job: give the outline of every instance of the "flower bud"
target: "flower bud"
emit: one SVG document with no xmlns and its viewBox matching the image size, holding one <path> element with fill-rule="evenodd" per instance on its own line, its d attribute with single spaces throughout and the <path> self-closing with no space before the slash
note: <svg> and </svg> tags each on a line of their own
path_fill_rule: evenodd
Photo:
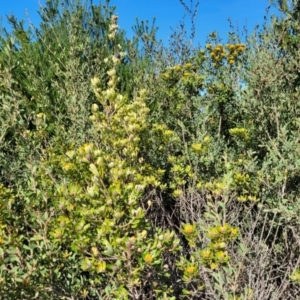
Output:
<svg viewBox="0 0 300 300">
<path fill-rule="evenodd" d="M 97 77 L 95 77 L 91 79 L 91 83 L 93 87 L 95 87 L 100 83 L 100 79 Z"/>
<path fill-rule="evenodd" d="M 92 116 L 89 116 L 89 120 L 93 122 L 96 121 L 96 117 L 94 115 L 90 115 Z"/>
<path fill-rule="evenodd" d="M 99 106 L 97 104 L 93 104 L 91 109 L 92 109 L 93 112 L 97 112 L 99 110 Z"/>
<path fill-rule="evenodd" d="M 93 256 L 97 257 L 99 254 L 99 252 L 97 248 L 96 247 L 92 247 L 92 250 L 91 248 Z"/>
<path fill-rule="evenodd" d="M 115 93 L 114 89 L 111 88 L 106 91 L 106 95 L 109 100 L 114 100 L 114 99 L 116 95 L 116 91 Z"/>
<path fill-rule="evenodd" d="M 110 69 L 112 70 L 107 71 L 107 74 L 112 77 L 113 76 L 117 75 L 116 74 L 116 70 L 114 69 Z"/>
</svg>

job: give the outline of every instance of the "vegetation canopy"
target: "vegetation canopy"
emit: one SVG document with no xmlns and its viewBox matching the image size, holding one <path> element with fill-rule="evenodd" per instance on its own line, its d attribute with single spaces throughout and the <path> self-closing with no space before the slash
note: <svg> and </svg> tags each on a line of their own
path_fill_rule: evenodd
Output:
<svg viewBox="0 0 300 300">
<path fill-rule="evenodd" d="M 11 32 L 1 29 L 0 38 L 0 299 L 96 299 L 212 299 L 239 300 L 300 299 L 300 172 L 300 94 L 299 1 L 271 1 L 279 13 L 267 19 L 266 24 L 242 40 L 240 33 L 232 31 L 224 43 L 216 32 L 209 33 L 205 46 L 192 46 L 196 31 L 195 22 L 199 3 L 179 1 L 191 20 L 191 34 L 186 34 L 184 22 L 173 32 L 168 48 L 157 40 L 155 22 L 137 21 L 134 27 L 135 36 L 130 40 L 119 27 L 118 18 L 108 0 L 96 4 L 83 0 L 49 0 L 40 8 L 41 24 L 25 29 L 23 22 L 10 15 Z"/>
</svg>

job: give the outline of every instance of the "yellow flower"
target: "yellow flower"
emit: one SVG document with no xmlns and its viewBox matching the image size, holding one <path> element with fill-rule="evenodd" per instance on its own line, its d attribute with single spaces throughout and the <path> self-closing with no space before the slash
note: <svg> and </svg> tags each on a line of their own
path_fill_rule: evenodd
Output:
<svg viewBox="0 0 300 300">
<path fill-rule="evenodd" d="M 89 115 L 89 120 L 92 122 L 96 121 L 96 119 L 95 115 L 91 115 L 90 117 Z"/>
<path fill-rule="evenodd" d="M 181 66 L 180 65 L 176 65 L 175 67 L 174 65 L 174 70 L 179 71 L 181 70 Z"/>
<path fill-rule="evenodd" d="M 66 163 L 62 165 L 63 170 L 67 171 L 72 169 L 74 165 L 71 163 Z"/>
<path fill-rule="evenodd" d="M 178 197 L 182 194 L 182 190 L 177 189 L 175 190 L 174 190 L 172 194 L 174 197 Z"/>
<path fill-rule="evenodd" d="M 242 202 L 246 202 L 248 200 L 248 196 L 242 195 L 237 197 L 237 201 Z"/>
<path fill-rule="evenodd" d="M 226 234 L 229 229 L 230 231 L 230 227 L 229 224 L 225 223 L 223 226 L 219 226 L 218 229 L 218 231 L 222 234 Z"/>
<path fill-rule="evenodd" d="M 190 275 L 194 274 L 195 273 L 197 269 L 196 266 L 190 265 L 191 266 L 187 266 L 185 270 L 185 274 L 186 273 Z"/>
<path fill-rule="evenodd" d="M 200 180 L 196 185 L 197 190 L 198 189 L 201 189 L 203 186 L 203 184 Z"/>
<path fill-rule="evenodd" d="M 184 224 L 183 227 L 182 231 L 186 234 L 189 235 L 193 233 L 194 233 L 196 227 L 195 223 L 194 225 L 187 223 L 188 224 Z"/>
<path fill-rule="evenodd" d="M 237 127 L 229 129 L 229 133 L 234 136 L 237 136 L 246 140 L 249 139 L 249 134 L 247 129 L 243 127 Z"/>
<path fill-rule="evenodd" d="M 159 175 L 163 175 L 165 172 L 166 171 L 162 169 L 158 169 L 157 172 Z"/>
<path fill-rule="evenodd" d="M 250 196 L 252 195 L 248 196 L 248 200 L 254 202 L 258 202 L 259 200 L 260 199 L 255 196 Z"/>
<path fill-rule="evenodd" d="M 213 270 L 217 268 L 219 266 L 215 263 L 213 262 L 210 264 L 210 268 Z"/>
<path fill-rule="evenodd" d="M 202 144 L 198 143 L 196 144 L 192 144 L 191 147 L 194 152 L 199 153 L 201 152 L 202 148 Z"/>
<path fill-rule="evenodd" d="M 91 83 L 93 87 L 98 87 L 96 86 L 100 83 L 100 79 L 97 77 L 95 77 L 91 79 Z"/>
<path fill-rule="evenodd" d="M 86 154 L 91 153 L 91 152 L 93 149 L 93 143 L 87 143 L 83 145 L 83 150 L 84 150 Z"/>
<path fill-rule="evenodd" d="M 96 271 L 97 273 L 101 273 L 106 271 L 106 262 L 104 261 L 99 261 L 96 265 Z"/>
<path fill-rule="evenodd" d="M 208 232 L 207 236 L 211 239 L 214 240 L 212 239 L 217 239 L 219 236 L 219 230 L 218 232 L 217 228 L 213 227 L 214 228 L 210 228 L 208 231 Z"/>
<path fill-rule="evenodd" d="M 43 113 L 39 113 L 35 116 L 38 118 L 44 118 L 45 114 Z"/>
<path fill-rule="evenodd" d="M 200 254 L 204 260 L 205 258 L 206 260 L 210 258 L 211 254 L 211 250 L 210 249 L 206 249 L 202 251 L 201 250 Z"/>
<path fill-rule="evenodd" d="M 216 260 L 217 258 L 218 262 L 223 263 L 227 263 L 229 260 L 229 256 L 223 251 L 218 251 L 216 254 Z"/>
<path fill-rule="evenodd" d="M 92 103 L 91 109 L 93 112 L 97 112 L 99 110 L 99 106 L 98 105 L 94 103 L 93 105 Z"/>
<path fill-rule="evenodd" d="M 171 137 L 174 133 L 174 131 L 170 130 L 166 130 L 162 133 L 167 137 Z"/>
<path fill-rule="evenodd" d="M 153 256 L 149 253 L 147 253 L 144 257 L 144 261 L 147 263 L 151 264 L 153 261 Z"/>
<path fill-rule="evenodd" d="M 223 251 L 218 251 L 216 254 L 216 258 L 219 260 L 223 260 L 225 256 L 225 252 Z"/>
</svg>

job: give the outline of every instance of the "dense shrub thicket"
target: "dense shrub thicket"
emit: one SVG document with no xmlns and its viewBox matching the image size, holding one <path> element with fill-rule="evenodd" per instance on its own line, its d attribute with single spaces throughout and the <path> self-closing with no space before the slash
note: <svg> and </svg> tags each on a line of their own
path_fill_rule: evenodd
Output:
<svg viewBox="0 0 300 300">
<path fill-rule="evenodd" d="M 41 25 L 24 30 L 24 22 L 9 16 L 13 31 L 2 30 L 0 37 L 0 167 L 0 299 L 156 299 L 296 299 L 300 293 L 300 203 L 299 199 L 300 177 L 300 103 L 299 0 L 274 2 L 280 13 L 259 31 L 255 31 L 242 42 L 238 34 L 230 34 L 227 43 L 223 43 L 215 32 L 210 34 L 204 47 L 193 47 L 184 34 L 184 28 L 173 33 L 169 48 L 157 41 L 155 24 L 138 21 L 134 28 L 136 36 L 130 41 L 119 28 L 118 19 L 108 1 L 98 5 L 82 0 L 48 0 L 40 10 Z M 195 14 L 184 1 L 180 1 L 194 20 Z"/>
</svg>

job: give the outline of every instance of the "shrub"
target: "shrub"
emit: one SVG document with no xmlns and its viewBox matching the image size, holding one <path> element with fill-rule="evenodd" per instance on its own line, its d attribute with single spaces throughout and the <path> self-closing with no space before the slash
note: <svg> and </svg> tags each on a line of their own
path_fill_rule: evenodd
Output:
<svg viewBox="0 0 300 300">
<path fill-rule="evenodd" d="M 36 41 L 32 41 L 19 23 L 15 22 L 13 36 L 3 37 L 1 46 L 2 106 L 10 114 L 2 113 L 2 121 L 7 123 L 2 135 L 2 175 L 0 224 L 1 298 L 92 299 L 295 299 L 299 293 L 299 202 L 297 196 L 299 187 L 298 114 L 298 3 L 288 6 L 283 0 L 278 4 L 284 16 L 273 18 L 271 24 L 250 36 L 243 44 L 238 35 L 230 34 L 227 44 L 222 43 L 215 32 L 210 34 L 205 47 L 194 47 L 186 41 L 182 32 L 174 32 L 169 49 L 156 42 L 154 24 L 151 30 L 142 22 L 136 24 L 136 39 L 130 44 L 118 30 L 117 18 L 107 4 L 100 13 L 94 6 L 86 7 L 80 2 L 49 2 L 42 11 L 44 19 Z M 18 60 L 26 65 L 29 73 L 14 67 Z M 57 33 L 62 44 L 49 42 Z M 43 67 L 42 61 L 47 56 L 49 60 L 49 70 Z M 83 20 L 88 20 L 98 28 L 96 32 Z M 33 55 L 37 55 L 39 63 L 31 64 Z M 74 102 L 55 102 L 66 97 Z M 4 175 L 11 167 L 10 175 L 5 180 Z M 25 171 L 21 177 L 13 175 Z"/>
</svg>

